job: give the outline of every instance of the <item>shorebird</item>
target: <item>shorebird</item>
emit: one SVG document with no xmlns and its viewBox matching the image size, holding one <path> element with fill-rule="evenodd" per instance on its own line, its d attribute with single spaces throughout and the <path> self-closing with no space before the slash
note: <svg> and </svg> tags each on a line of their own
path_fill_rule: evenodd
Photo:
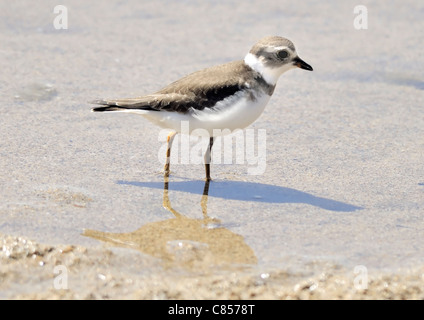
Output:
<svg viewBox="0 0 424 320">
<path fill-rule="evenodd" d="M 274 91 L 277 81 L 282 73 L 296 67 L 310 71 L 314 69 L 299 57 L 293 43 L 288 39 L 277 36 L 270 36 L 262 39 L 253 46 L 244 59 L 204 69 L 190 74 L 174 82 L 155 93 L 146 95 L 140 97 L 108 100 L 98 100 L 90 102 L 103 106 L 92 108 L 92 112 L 126 112 L 140 114 L 155 124 L 172 130 L 167 139 L 167 147 L 165 169 L 165 176 L 169 176 L 171 148 L 174 137 L 180 131 L 182 121 L 188 121 L 190 133 L 196 129 L 203 129 L 209 133 L 209 145 L 204 157 L 206 180 L 211 180 L 210 171 L 211 150 L 214 142 L 214 132 L 221 132 L 227 129 L 231 131 L 245 128 L 256 120 L 262 113 Z"/>
</svg>

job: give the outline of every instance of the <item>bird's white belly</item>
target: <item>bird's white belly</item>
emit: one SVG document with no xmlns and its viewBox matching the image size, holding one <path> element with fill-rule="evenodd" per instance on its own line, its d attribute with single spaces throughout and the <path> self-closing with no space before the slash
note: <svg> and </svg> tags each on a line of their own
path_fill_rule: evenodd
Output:
<svg viewBox="0 0 424 320">
<path fill-rule="evenodd" d="M 177 132 L 186 131 L 188 124 L 190 134 L 201 135 L 206 130 L 210 136 L 215 136 L 229 133 L 237 129 L 243 129 L 255 121 L 262 113 L 271 96 L 264 93 L 257 94 L 255 99 L 252 100 L 250 92 L 243 91 L 218 103 L 214 108 L 206 108 L 202 110 L 194 110 L 185 114 L 174 112 L 162 111 L 158 112 L 152 111 L 142 115 L 154 123 L 164 128 L 168 128 Z"/>
</svg>

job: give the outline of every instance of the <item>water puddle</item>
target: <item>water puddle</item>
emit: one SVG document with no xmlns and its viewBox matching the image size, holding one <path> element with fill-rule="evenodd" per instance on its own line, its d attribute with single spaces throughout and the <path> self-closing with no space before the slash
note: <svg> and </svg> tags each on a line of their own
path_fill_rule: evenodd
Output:
<svg viewBox="0 0 424 320">
<path fill-rule="evenodd" d="M 17 94 L 15 95 L 15 99 L 19 101 L 47 101 L 52 99 L 57 95 L 57 91 L 52 84 L 46 83 L 32 83 L 19 90 Z"/>
<path fill-rule="evenodd" d="M 218 265 L 225 266 L 256 265 L 258 260 L 253 250 L 245 241 L 244 237 L 225 227 L 220 221 L 209 216 L 207 205 L 210 196 L 227 200 L 234 200 L 267 203 L 303 203 L 331 211 L 348 212 L 357 210 L 362 208 L 353 205 L 329 199 L 317 197 L 294 189 L 252 182 L 236 181 L 213 181 L 213 188 L 210 188 L 210 182 L 192 181 L 178 181 L 170 182 L 166 176 L 163 182 L 143 182 L 117 181 L 122 185 L 130 185 L 149 189 L 154 188 L 163 190 L 162 206 L 173 215 L 168 219 L 143 225 L 135 231 L 120 233 L 114 233 L 89 229 L 84 230 L 83 235 L 120 247 L 131 248 L 161 259 L 165 266 L 181 266 L 189 268 L 207 268 Z M 169 195 L 170 192 L 182 192 L 201 195 L 200 206 L 202 214 L 202 218 L 191 218 L 183 212 L 175 210 L 171 203 Z"/>
<path fill-rule="evenodd" d="M 209 187 L 209 181 L 205 182 L 200 205 L 203 215 L 202 219 L 190 218 L 173 208 L 169 198 L 169 183 L 168 178 L 164 178 L 163 189 L 163 207 L 172 213 L 172 217 L 165 220 L 146 224 L 134 231 L 126 233 L 110 233 L 88 229 L 84 230 L 83 235 L 117 246 L 131 248 L 162 259 L 166 266 L 181 266 L 191 268 L 207 267 L 212 266 L 256 264 L 257 260 L 254 252 L 246 243 L 241 235 L 237 234 L 222 226 L 219 220 L 209 217 L 207 211 L 207 206 Z"/>
</svg>

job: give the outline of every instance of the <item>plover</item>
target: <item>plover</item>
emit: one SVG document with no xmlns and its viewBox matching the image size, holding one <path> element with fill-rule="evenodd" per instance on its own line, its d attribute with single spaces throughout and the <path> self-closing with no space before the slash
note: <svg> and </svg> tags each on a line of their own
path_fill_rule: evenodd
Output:
<svg viewBox="0 0 424 320">
<path fill-rule="evenodd" d="M 277 36 L 270 36 L 262 39 L 253 46 L 243 60 L 231 62 L 201 70 L 188 75 L 174 82 L 155 93 L 135 98 L 131 98 L 111 100 L 97 100 L 90 103 L 103 105 L 92 109 L 93 112 L 127 112 L 139 114 L 163 128 L 168 128 L 172 130 L 167 139 L 168 144 L 166 153 L 165 176 L 169 176 L 171 148 L 174 137 L 181 129 L 181 121 L 188 121 L 191 134 L 194 129 L 205 129 L 209 134 L 209 145 L 204 156 L 206 180 L 211 180 L 210 167 L 211 151 L 214 139 L 214 132 L 226 132 L 244 128 L 251 124 L 260 116 L 274 91 L 278 79 L 282 73 L 296 67 L 311 71 L 314 69 L 299 57 L 292 42 L 285 38 Z"/>
</svg>

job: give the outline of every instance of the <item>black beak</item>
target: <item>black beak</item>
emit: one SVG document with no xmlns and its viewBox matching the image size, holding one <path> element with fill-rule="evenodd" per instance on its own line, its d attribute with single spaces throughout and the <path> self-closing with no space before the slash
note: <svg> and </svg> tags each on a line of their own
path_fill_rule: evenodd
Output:
<svg viewBox="0 0 424 320">
<path fill-rule="evenodd" d="M 309 71 L 313 71 L 313 68 L 308 64 L 304 61 L 298 57 L 297 56 L 294 60 L 293 58 L 293 64 L 298 67 L 302 69 L 308 70 Z"/>
</svg>

